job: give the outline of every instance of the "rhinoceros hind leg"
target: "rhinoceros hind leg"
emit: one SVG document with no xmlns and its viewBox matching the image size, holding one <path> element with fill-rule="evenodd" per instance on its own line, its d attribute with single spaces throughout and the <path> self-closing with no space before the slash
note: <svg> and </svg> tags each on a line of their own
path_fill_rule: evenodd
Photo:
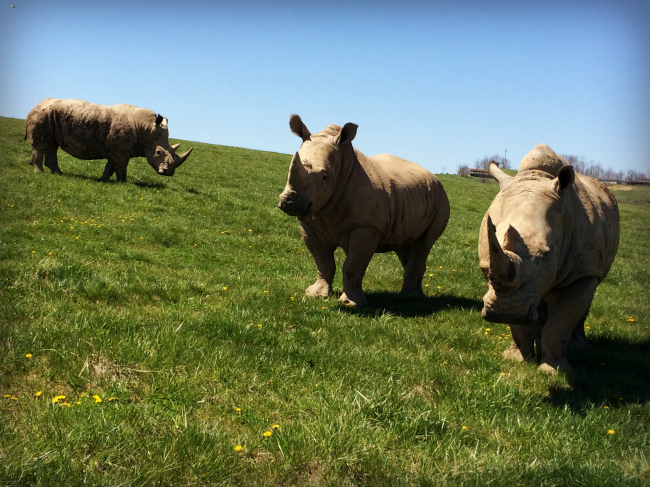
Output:
<svg viewBox="0 0 650 487">
<path fill-rule="evenodd" d="M 351 232 L 348 239 L 348 245 L 346 251 L 347 256 L 343 266 L 343 293 L 340 298 L 341 301 L 352 306 L 363 306 L 367 305 L 367 300 L 362 288 L 362 283 L 367 267 L 375 252 L 380 238 L 379 234 L 375 229 L 369 228 L 358 228 Z"/>
<path fill-rule="evenodd" d="M 511 325 L 512 341 L 510 347 L 503 352 L 503 358 L 506 359 L 518 361 L 532 361 L 535 357 L 535 341 L 537 334 L 536 326 L 532 325 Z"/>
<path fill-rule="evenodd" d="M 42 150 L 38 150 L 33 148 L 31 152 L 29 164 L 33 166 L 34 172 L 43 172 L 43 159 L 46 152 Z"/>
<path fill-rule="evenodd" d="M 45 165 L 50 169 L 53 174 L 62 174 L 58 164 L 57 149 L 59 148 L 55 147 L 53 148 L 48 148 L 45 152 L 44 158 L 45 160 Z"/>
<path fill-rule="evenodd" d="M 407 249 L 396 251 L 404 268 L 403 283 L 400 294 L 410 296 L 424 296 L 422 289 L 422 281 L 426 268 L 426 262 L 431 246 L 426 245 L 423 238 L 415 242 Z"/>
<path fill-rule="evenodd" d="M 105 167 L 104 170 L 103 174 L 99 181 L 102 182 L 109 182 L 112 176 L 116 169 L 114 161 L 110 158 L 109 158 Z"/>
<path fill-rule="evenodd" d="M 312 297 L 318 297 L 327 298 L 332 292 L 332 284 L 336 269 L 336 265 L 334 257 L 334 248 L 322 242 L 318 237 L 314 229 L 310 226 L 308 222 L 301 222 L 301 234 L 303 240 L 314 259 L 317 267 L 318 275 L 317 280 L 305 290 L 305 295 Z"/>
</svg>

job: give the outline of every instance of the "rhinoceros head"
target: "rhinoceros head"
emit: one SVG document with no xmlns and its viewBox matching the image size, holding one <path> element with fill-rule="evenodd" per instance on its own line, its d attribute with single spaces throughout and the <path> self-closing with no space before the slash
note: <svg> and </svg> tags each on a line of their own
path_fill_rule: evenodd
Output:
<svg viewBox="0 0 650 487">
<path fill-rule="evenodd" d="M 170 145 L 168 139 L 168 122 L 166 118 L 158 114 L 154 123 L 147 135 L 145 142 L 145 156 L 149 164 L 161 175 L 168 176 L 172 176 L 177 168 L 184 163 L 192 152 L 193 148 L 180 155 L 175 154 L 180 144 Z"/>
<path fill-rule="evenodd" d="M 537 323 L 539 302 L 551 288 L 556 280 L 562 260 L 571 239 L 572 213 L 565 210 L 564 199 L 568 197 L 566 189 L 573 185 L 575 176 L 572 166 L 560 164 L 555 178 L 550 172 L 535 170 L 521 171 L 516 177 L 509 176 L 491 162 L 489 169 L 491 174 L 499 183 L 501 189 L 488 210 L 483 220 L 479 236 L 479 250 L 480 266 L 488 282 L 488 290 L 483 299 L 484 303 L 482 315 L 486 321 L 521 325 Z"/>
<path fill-rule="evenodd" d="M 356 135 L 357 125 L 348 122 L 343 128 L 335 125 L 331 125 L 316 134 L 311 134 L 298 115 L 291 115 L 290 120 L 291 131 L 303 140 L 300 151 L 294 154 L 290 165 L 287 183 L 284 190 L 280 196 L 279 208 L 289 215 L 301 218 L 322 209 L 335 192 L 337 188 L 338 176 L 343 165 L 344 152 L 347 148 L 351 149 L 351 142 Z"/>
</svg>

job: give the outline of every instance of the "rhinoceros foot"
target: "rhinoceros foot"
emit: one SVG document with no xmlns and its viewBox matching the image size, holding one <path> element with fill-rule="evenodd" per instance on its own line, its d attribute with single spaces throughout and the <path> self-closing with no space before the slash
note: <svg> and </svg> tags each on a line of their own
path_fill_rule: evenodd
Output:
<svg viewBox="0 0 650 487">
<path fill-rule="evenodd" d="M 562 359 L 557 361 L 552 361 L 543 362 L 538 368 L 543 372 L 549 375 L 554 375 L 559 372 L 563 372 L 566 374 L 572 374 L 573 370 L 566 359 Z"/>
<path fill-rule="evenodd" d="M 340 297 L 339 300 L 349 306 L 357 306 L 361 307 L 363 306 L 367 306 L 367 299 L 362 291 L 357 293 L 351 292 L 349 296 L 345 291 Z"/>
<path fill-rule="evenodd" d="M 314 284 L 308 287 L 305 292 L 305 295 L 311 297 L 317 297 L 326 298 L 332 293 L 332 289 L 331 285 L 327 283 L 324 279 L 317 279 Z"/>
<path fill-rule="evenodd" d="M 402 296 L 411 297 L 421 297 L 425 296 L 424 293 L 421 288 L 417 288 L 413 289 L 414 288 L 404 289 L 404 288 L 398 293 Z"/>
<path fill-rule="evenodd" d="M 524 357 L 521 351 L 513 341 L 508 349 L 505 350 L 502 355 L 504 359 L 509 360 L 513 360 L 518 362 L 522 362 L 525 360 L 531 360 L 533 356 Z"/>
</svg>

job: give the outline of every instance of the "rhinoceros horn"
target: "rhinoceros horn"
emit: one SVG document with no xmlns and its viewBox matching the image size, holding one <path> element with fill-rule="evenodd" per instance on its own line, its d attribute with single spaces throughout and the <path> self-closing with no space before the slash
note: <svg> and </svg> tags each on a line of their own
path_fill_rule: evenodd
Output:
<svg viewBox="0 0 650 487">
<path fill-rule="evenodd" d="M 181 143 L 178 143 L 174 144 L 170 146 L 172 150 L 173 153 L 175 153 L 178 148 L 179 148 L 180 144 Z"/>
<path fill-rule="evenodd" d="M 180 155 L 176 155 L 174 152 L 174 167 L 177 168 L 184 163 L 192 152 L 194 148 L 190 148 L 188 151 Z M 178 148 L 178 144 L 174 144 L 177 146 Z"/>
<path fill-rule="evenodd" d="M 490 261 L 489 274 L 489 281 L 498 287 L 507 289 L 517 287 L 520 285 L 517 269 L 519 263 L 508 255 L 501 246 L 496 235 L 496 229 L 489 215 L 487 225 Z M 508 236 L 512 233 L 509 227 L 508 232 Z"/>
<path fill-rule="evenodd" d="M 303 168 L 298 151 L 293 156 L 290 166 L 289 171 L 289 176 L 288 180 L 289 184 L 294 190 L 300 188 L 302 184 L 302 178 L 301 171 Z"/>
<path fill-rule="evenodd" d="M 499 184 L 501 190 L 505 189 L 513 178 L 501 170 L 495 162 L 491 160 L 488 165 L 488 169 L 490 174 Z"/>
</svg>

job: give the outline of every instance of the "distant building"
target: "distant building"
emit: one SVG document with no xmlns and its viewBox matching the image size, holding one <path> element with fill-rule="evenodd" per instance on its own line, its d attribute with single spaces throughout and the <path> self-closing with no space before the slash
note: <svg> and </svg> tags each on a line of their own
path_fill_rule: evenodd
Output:
<svg viewBox="0 0 650 487">
<path fill-rule="evenodd" d="M 650 179 L 637 179 L 633 181 L 630 181 L 626 184 L 631 185 L 646 186 L 650 186 Z"/>
<path fill-rule="evenodd" d="M 489 171 L 486 169 L 469 169 L 469 172 L 470 176 L 476 177 L 480 177 L 485 178 L 490 177 Z"/>
<path fill-rule="evenodd" d="M 612 184 L 616 185 L 616 184 L 620 185 L 623 184 L 622 180 L 606 178 L 599 178 L 599 181 L 606 184 Z"/>
</svg>

